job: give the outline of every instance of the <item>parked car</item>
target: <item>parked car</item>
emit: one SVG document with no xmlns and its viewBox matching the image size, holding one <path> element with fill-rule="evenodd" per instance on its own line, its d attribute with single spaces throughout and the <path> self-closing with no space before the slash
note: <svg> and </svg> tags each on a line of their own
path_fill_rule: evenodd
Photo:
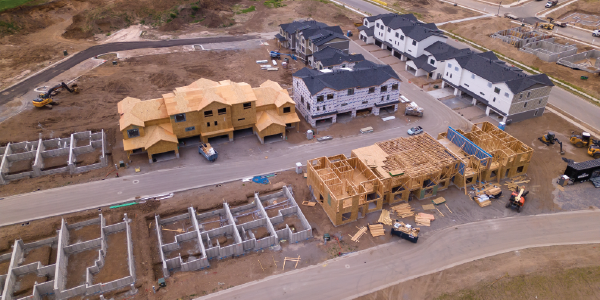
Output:
<svg viewBox="0 0 600 300">
<path fill-rule="evenodd" d="M 418 126 L 410 128 L 407 132 L 409 135 L 415 135 L 423 133 L 423 130 L 421 126 Z"/>
<path fill-rule="evenodd" d="M 549 8 L 558 4 L 558 0 L 550 0 L 546 3 L 545 7 L 548 8 Z"/>
<path fill-rule="evenodd" d="M 596 37 L 600 37 L 600 29 L 596 29 L 598 30 L 594 30 L 592 33 L 593 36 Z"/>
</svg>

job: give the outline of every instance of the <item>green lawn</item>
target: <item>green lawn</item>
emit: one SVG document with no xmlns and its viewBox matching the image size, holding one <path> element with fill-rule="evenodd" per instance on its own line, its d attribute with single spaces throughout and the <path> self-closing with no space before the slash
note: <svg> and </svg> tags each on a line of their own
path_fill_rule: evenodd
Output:
<svg viewBox="0 0 600 300">
<path fill-rule="evenodd" d="M 31 5 L 36 4 L 40 4 L 48 1 L 46 0 L 0 0 L 0 12 L 5 10 L 8 9 L 20 6 L 25 4 L 28 3 Z"/>
</svg>

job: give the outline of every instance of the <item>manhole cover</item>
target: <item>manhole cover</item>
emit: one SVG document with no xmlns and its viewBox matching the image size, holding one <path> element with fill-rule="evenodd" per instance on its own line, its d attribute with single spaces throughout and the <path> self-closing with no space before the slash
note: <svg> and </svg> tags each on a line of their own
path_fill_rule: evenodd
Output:
<svg viewBox="0 0 600 300">
<path fill-rule="evenodd" d="M 346 264 L 345 266 L 346 268 L 350 268 L 350 265 Z"/>
<path fill-rule="evenodd" d="M 139 182 L 139 180 L 135 180 L 134 179 L 133 184 L 138 184 Z"/>
</svg>

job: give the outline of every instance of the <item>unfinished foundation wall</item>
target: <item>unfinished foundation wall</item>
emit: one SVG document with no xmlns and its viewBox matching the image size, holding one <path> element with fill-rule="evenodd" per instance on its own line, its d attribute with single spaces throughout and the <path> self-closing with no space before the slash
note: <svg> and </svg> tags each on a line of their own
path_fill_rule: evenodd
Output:
<svg viewBox="0 0 600 300">
<path fill-rule="evenodd" d="M 13 180 L 17 180 L 34 176 L 33 167 L 34 161 L 36 157 L 39 141 L 31 142 L 9 143 L 5 148 L 1 166 L 0 166 L 2 181 L 8 182 Z"/>
<path fill-rule="evenodd" d="M 551 38 L 551 36 L 545 33 L 534 30 L 524 27 L 517 27 L 499 31 L 491 35 L 492 38 L 499 39 L 506 43 L 508 43 L 518 48 L 520 48 L 529 43 L 530 43 Z"/>
<path fill-rule="evenodd" d="M 545 61 L 550 62 L 557 62 L 560 58 L 576 54 L 577 52 L 577 45 L 572 45 L 555 43 L 555 38 L 551 38 L 545 40 L 528 43 L 523 46 L 520 50 L 535 55 L 539 58 Z"/>
<path fill-rule="evenodd" d="M 590 73 L 600 73 L 600 50 L 592 50 L 588 51 L 561 58 L 556 63 L 570 68 L 578 70 L 583 70 Z"/>
</svg>

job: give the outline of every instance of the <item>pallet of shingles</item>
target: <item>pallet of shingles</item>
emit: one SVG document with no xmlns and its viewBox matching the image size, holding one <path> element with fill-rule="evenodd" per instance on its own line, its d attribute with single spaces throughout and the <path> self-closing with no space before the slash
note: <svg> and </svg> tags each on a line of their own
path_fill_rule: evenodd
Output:
<svg viewBox="0 0 600 300">
<path fill-rule="evenodd" d="M 381 236 L 385 235 L 383 225 L 381 224 L 377 224 L 373 225 L 367 225 L 369 226 L 369 230 L 372 236 L 374 237 Z"/>
<path fill-rule="evenodd" d="M 391 226 L 392 224 L 392 220 L 390 217 L 390 213 L 388 210 L 384 209 L 383 209 L 381 214 L 378 220 L 378 222 L 386 225 Z"/>
<path fill-rule="evenodd" d="M 392 209 L 396 214 L 398 218 L 404 218 L 414 216 L 414 212 L 411 207 L 410 204 L 406 203 L 404 204 L 400 204 L 396 206 L 391 207 L 391 211 Z"/>
<path fill-rule="evenodd" d="M 367 229 L 364 225 L 363 227 L 360 227 L 358 231 L 354 236 L 350 235 L 352 241 L 357 242 L 359 242 L 360 237 L 366 233 Z"/>
<path fill-rule="evenodd" d="M 415 221 L 416 225 L 425 226 L 430 226 L 430 222 L 436 218 L 432 215 L 430 214 L 420 213 L 415 216 Z"/>
</svg>

